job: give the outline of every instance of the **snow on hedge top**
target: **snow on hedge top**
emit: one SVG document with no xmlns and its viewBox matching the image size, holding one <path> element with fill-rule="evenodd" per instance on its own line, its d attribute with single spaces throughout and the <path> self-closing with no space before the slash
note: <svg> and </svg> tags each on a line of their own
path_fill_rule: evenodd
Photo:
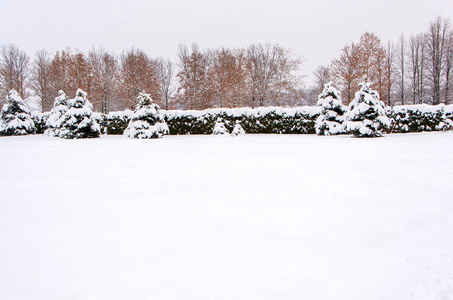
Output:
<svg viewBox="0 0 453 300">
<path fill-rule="evenodd" d="M 311 115 L 315 115 L 320 113 L 321 109 L 320 107 L 308 106 L 304 106 L 300 107 L 289 108 L 279 107 L 266 107 L 250 108 L 246 107 L 238 108 L 220 108 L 208 109 L 199 111 L 195 110 L 171 110 L 163 111 L 163 114 L 171 118 L 191 116 L 194 117 L 202 117 L 206 115 L 215 115 L 224 114 L 235 117 L 248 116 L 252 116 L 257 117 L 266 115 L 272 113 L 283 116 L 294 116 L 297 114 Z"/>
<path fill-rule="evenodd" d="M 446 112 L 447 113 L 452 113 L 453 111 L 453 105 L 446 105 L 442 104 L 436 105 L 420 104 L 416 104 L 418 105 L 408 105 L 394 106 L 393 109 L 393 113 L 404 113 L 408 111 L 414 112 L 417 111 L 421 113 L 437 113 L 442 110 Z"/>
</svg>

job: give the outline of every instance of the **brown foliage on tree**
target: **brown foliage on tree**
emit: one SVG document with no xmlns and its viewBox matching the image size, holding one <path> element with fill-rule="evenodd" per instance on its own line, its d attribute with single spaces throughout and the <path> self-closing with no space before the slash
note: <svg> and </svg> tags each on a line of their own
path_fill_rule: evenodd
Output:
<svg viewBox="0 0 453 300">
<path fill-rule="evenodd" d="M 343 98 L 349 103 L 353 99 L 359 83 L 366 75 L 372 83 L 373 82 L 375 88 L 383 98 L 389 98 L 386 94 L 388 90 L 389 78 L 387 62 L 388 62 L 386 50 L 382 45 L 380 39 L 373 34 L 368 32 L 361 36 L 357 44 L 346 45 L 342 50 L 340 57 L 332 62 L 332 74 L 337 84 L 341 87 Z"/>
<path fill-rule="evenodd" d="M 145 52 L 141 50 L 133 48 L 121 55 L 120 92 L 124 108 L 134 109 L 136 105 L 136 99 L 140 92 L 144 92 L 151 95 L 154 101 L 162 107 L 161 98 L 162 100 L 157 71 L 157 66 L 155 62 L 151 60 Z"/>
</svg>

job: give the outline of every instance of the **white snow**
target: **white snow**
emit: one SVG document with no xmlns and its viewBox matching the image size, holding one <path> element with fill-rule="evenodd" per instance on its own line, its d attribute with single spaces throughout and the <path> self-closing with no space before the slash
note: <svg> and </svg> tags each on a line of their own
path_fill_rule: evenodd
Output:
<svg viewBox="0 0 453 300">
<path fill-rule="evenodd" d="M 38 135 L 0 138 L 0 299 L 160 299 L 245 299 L 249 300 L 280 299 L 352 300 L 453 299 L 453 131 L 413 134 L 393 134 L 377 139 L 355 139 L 348 136 L 323 137 L 312 135 L 246 135 L 242 138 L 219 139 L 212 136 L 166 136 L 161 139 L 145 140 L 128 139 L 124 136 L 102 136 L 98 139 L 67 140 Z"/>
</svg>

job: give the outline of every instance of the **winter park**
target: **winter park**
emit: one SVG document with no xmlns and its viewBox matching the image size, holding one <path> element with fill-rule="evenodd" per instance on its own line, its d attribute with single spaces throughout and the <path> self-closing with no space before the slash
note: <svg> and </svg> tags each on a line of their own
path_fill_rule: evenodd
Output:
<svg viewBox="0 0 453 300">
<path fill-rule="evenodd" d="M 10 16 L 0 19 L 0 299 L 299 299 L 330 300 L 370 299 L 453 300 L 453 30 L 449 18 L 435 17 L 451 8 L 453 3 L 440 1 L 429 8 L 417 2 L 406 13 L 416 14 L 418 8 L 428 17 L 393 24 L 402 28 L 395 36 L 374 21 L 354 32 L 340 19 L 335 31 L 342 42 L 322 38 L 307 59 L 276 43 L 228 43 L 228 33 L 234 32 L 234 39 L 251 33 L 216 26 L 225 31 L 218 38 L 229 47 L 218 47 L 216 35 L 198 36 L 207 48 L 178 44 L 176 58 L 155 58 L 135 46 L 118 54 L 118 48 L 131 43 L 153 51 L 153 45 L 139 43 L 152 32 L 143 25 L 159 24 L 164 33 L 172 32 L 160 17 L 168 10 L 180 17 L 192 11 L 196 17 L 188 23 L 177 23 L 176 17 L 173 25 L 190 38 L 189 29 L 196 30 L 226 20 L 223 14 L 237 17 L 239 24 L 268 40 L 273 31 L 259 17 L 286 16 L 276 33 L 292 34 L 288 27 L 301 12 L 323 10 L 323 15 L 337 16 L 338 8 L 325 8 L 321 4 L 263 3 L 261 13 L 253 13 L 247 5 L 254 1 L 232 2 L 227 6 L 189 2 L 202 7 L 199 11 L 182 5 L 184 14 L 173 5 L 137 1 L 135 9 L 142 31 L 136 29 L 136 36 L 109 22 L 121 41 L 111 45 L 102 25 L 121 12 L 121 25 L 132 19 L 117 2 L 107 7 L 106 17 L 92 18 L 97 6 L 106 3 L 96 0 L 89 5 L 81 1 L 87 26 L 75 26 L 59 17 L 60 26 L 75 34 L 96 27 L 83 41 L 68 34 L 68 44 L 77 46 L 51 51 L 26 46 L 27 51 L 36 50 L 33 56 L 22 50 L 14 43 L 28 44 L 10 33 L 30 36 L 29 27 L 11 27 Z M 0 3 L 2 10 L 18 14 L 20 4 Z M 30 5 L 25 11 L 45 15 L 44 8 Z M 246 23 L 239 23 L 240 8 L 251 15 Z M 214 19 L 203 19 L 205 11 L 220 12 Z M 388 19 L 396 19 L 387 7 L 379 13 Z M 115 51 L 107 50 L 91 41 L 97 38 Z M 35 30 L 54 27 L 44 21 Z M 150 11 L 151 23 L 141 23 Z M 384 0 L 395 12 L 402 9 Z M 172 36 L 160 39 L 173 45 Z"/>
</svg>

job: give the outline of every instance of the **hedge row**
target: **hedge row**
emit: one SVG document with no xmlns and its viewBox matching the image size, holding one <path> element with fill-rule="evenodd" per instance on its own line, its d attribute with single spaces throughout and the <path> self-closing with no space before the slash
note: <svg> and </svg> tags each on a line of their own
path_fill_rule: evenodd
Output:
<svg viewBox="0 0 453 300">
<path fill-rule="evenodd" d="M 200 111 L 181 111 L 175 110 L 161 111 L 170 130 L 170 134 L 176 135 L 195 134 L 211 134 L 215 123 L 218 118 L 222 118 L 227 129 L 231 131 L 238 119 L 247 133 L 307 134 L 315 134 L 315 123 L 321 109 L 320 107 L 306 107 L 290 108 L 270 107 L 253 109 L 249 108 L 229 109 L 211 109 Z M 409 105 L 403 106 L 388 107 L 386 112 L 391 121 L 389 132 L 397 133 L 446 130 L 453 129 L 453 105 L 439 105 L 435 106 L 425 105 Z M 95 117 L 101 126 L 101 132 L 109 134 L 122 134 L 126 128 L 133 111 L 124 111 L 122 112 L 112 112 L 107 115 L 96 113 Z M 43 133 L 49 113 L 34 113 L 33 117 L 38 133 Z"/>
<path fill-rule="evenodd" d="M 393 106 L 395 107 L 387 109 L 387 114 L 391 121 L 390 132 L 395 133 L 417 132 L 428 131 L 440 131 L 453 129 L 453 105 L 443 105 L 443 104 L 434 106 L 424 104 L 420 105 Z"/>
</svg>

